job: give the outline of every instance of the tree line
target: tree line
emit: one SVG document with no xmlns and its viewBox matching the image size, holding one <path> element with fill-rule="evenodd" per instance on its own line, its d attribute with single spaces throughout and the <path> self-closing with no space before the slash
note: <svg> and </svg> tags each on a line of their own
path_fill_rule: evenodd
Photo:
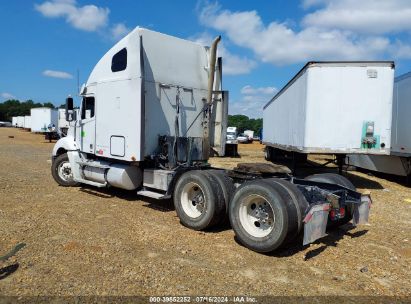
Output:
<svg viewBox="0 0 411 304">
<path fill-rule="evenodd" d="M 30 115 L 30 108 L 46 107 L 51 108 L 56 108 L 51 102 L 40 103 L 32 101 L 34 100 L 29 100 L 22 102 L 18 100 L 12 99 L 13 100 L 8 100 L 0 104 L 0 121 L 12 121 L 12 117 L 17 116 L 23 116 Z"/>
<path fill-rule="evenodd" d="M 256 118 L 258 119 L 251 118 L 251 120 L 248 116 L 244 115 L 229 115 L 228 118 L 228 126 L 231 127 L 237 127 L 237 129 L 238 133 L 242 133 L 246 130 L 252 130 L 255 132 L 255 136 L 259 134 L 262 128 L 263 124 L 262 118 Z"/>
<path fill-rule="evenodd" d="M 13 116 L 23 116 L 30 115 L 30 108 L 36 108 L 41 107 L 56 108 L 51 102 L 40 103 L 29 100 L 22 102 L 18 100 L 12 99 L 13 100 L 8 100 L 0 104 L 0 121 L 11 121 Z M 242 133 L 246 130 L 253 130 L 257 136 L 262 128 L 262 118 L 256 118 L 258 119 L 250 118 L 245 115 L 228 115 L 228 126 L 233 127 L 237 127 L 238 133 Z M 59 107 L 63 108 L 64 104 Z"/>
</svg>

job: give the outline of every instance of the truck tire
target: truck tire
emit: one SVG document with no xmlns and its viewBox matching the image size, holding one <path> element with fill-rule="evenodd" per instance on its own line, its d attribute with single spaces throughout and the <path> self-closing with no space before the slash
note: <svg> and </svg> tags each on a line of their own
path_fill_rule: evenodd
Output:
<svg viewBox="0 0 411 304">
<path fill-rule="evenodd" d="M 80 185 L 79 184 L 79 183 L 74 181 L 70 163 L 68 157 L 69 156 L 65 153 L 64 153 L 55 158 L 53 162 L 52 161 L 51 172 L 53 177 L 56 182 L 61 186 L 68 187 L 72 187 Z"/>
<path fill-rule="evenodd" d="M 282 184 L 280 179 L 276 178 L 272 178 L 268 179 L 261 180 L 265 183 L 268 183 L 273 185 L 280 195 L 282 199 L 282 201 L 286 207 L 288 216 L 288 229 L 286 238 L 284 242 L 288 243 L 295 239 L 296 236 L 298 235 L 300 223 L 299 222 L 299 209 L 293 199 L 289 192 Z"/>
<path fill-rule="evenodd" d="M 305 179 L 313 181 L 328 183 L 335 184 L 345 187 L 351 190 L 356 191 L 356 187 L 345 177 L 338 174 L 330 173 L 324 173 L 320 174 L 316 174 L 308 176 Z M 347 205 L 345 209 L 345 217 L 341 219 L 334 221 L 328 220 L 327 227 L 334 228 L 343 225 L 347 223 L 352 219 L 353 213 L 353 208 L 351 208 L 351 205 Z"/>
<path fill-rule="evenodd" d="M 303 221 L 305 214 L 309 207 L 309 203 L 308 202 L 300 190 L 292 183 L 286 180 L 275 178 L 269 179 L 278 184 L 284 188 L 288 193 L 291 197 L 295 207 L 297 214 L 297 224 L 298 222 L 297 231 L 297 235 L 302 230 L 303 226 Z"/>
<path fill-rule="evenodd" d="M 229 211 L 229 216 L 231 225 L 239 242 L 250 249 L 259 252 L 269 252 L 273 251 L 283 244 L 289 231 L 289 216 L 286 204 L 282 195 L 278 190 L 279 186 L 274 183 L 261 180 L 254 180 L 256 181 L 246 182 L 237 189 L 230 204 Z"/>
<path fill-rule="evenodd" d="M 224 197 L 220 186 L 212 174 L 206 172 L 206 171 L 195 170 L 184 173 L 177 181 L 173 197 L 176 211 L 181 223 L 187 227 L 196 230 L 203 230 L 211 227 L 220 222 L 222 217 L 225 215 L 224 210 Z"/>
<path fill-rule="evenodd" d="M 266 161 L 272 161 L 273 157 L 273 152 L 271 147 L 267 146 L 266 146 L 264 150 L 264 157 Z"/>
<path fill-rule="evenodd" d="M 225 170 L 208 170 L 204 172 L 207 172 L 213 175 L 213 176 L 219 184 L 222 190 L 224 198 L 225 213 L 227 214 L 228 212 L 228 208 L 233 195 L 236 189 L 233 182 L 227 175 L 224 171 Z"/>
</svg>

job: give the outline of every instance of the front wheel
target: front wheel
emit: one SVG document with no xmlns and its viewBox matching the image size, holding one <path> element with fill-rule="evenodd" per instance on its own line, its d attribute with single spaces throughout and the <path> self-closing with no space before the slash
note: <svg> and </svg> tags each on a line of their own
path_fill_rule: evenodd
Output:
<svg viewBox="0 0 411 304">
<path fill-rule="evenodd" d="M 60 155 L 53 161 L 51 168 L 52 175 L 55 181 L 60 185 L 66 187 L 71 187 L 76 186 L 80 183 L 78 183 L 74 180 L 71 166 L 68 157 L 69 156 L 65 153 Z"/>
</svg>

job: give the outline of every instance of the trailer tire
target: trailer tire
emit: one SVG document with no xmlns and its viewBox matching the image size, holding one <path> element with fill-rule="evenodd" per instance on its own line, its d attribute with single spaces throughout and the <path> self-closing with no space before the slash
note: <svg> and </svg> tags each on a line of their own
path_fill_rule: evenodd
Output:
<svg viewBox="0 0 411 304">
<path fill-rule="evenodd" d="M 274 183 L 261 180 L 246 182 L 237 189 L 231 202 L 229 210 L 229 216 L 231 225 L 239 242 L 250 249 L 259 252 L 269 252 L 273 251 L 283 244 L 289 232 L 289 216 L 283 196 L 278 190 L 279 186 Z"/>
<path fill-rule="evenodd" d="M 264 153 L 264 159 L 267 161 L 273 161 L 275 157 L 274 154 L 275 153 L 273 148 L 268 146 L 265 146 Z"/>
<path fill-rule="evenodd" d="M 215 177 L 206 171 L 194 170 L 184 173 L 177 181 L 173 197 L 176 211 L 181 223 L 187 227 L 196 230 L 203 230 L 211 227 L 219 223 L 224 215 L 224 196 L 221 188 Z"/>
<path fill-rule="evenodd" d="M 58 156 L 53 160 L 51 168 L 51 172 L 54 179 L 60 186 L 68 187 L 72 187 L 80 185 L 79 184 L 79 183 L 74 181 L 70 163 L 68 157 L 67 153 L 65 153 Z"/>
<path fill-rule="evenodd" d="M 314 181 L 335 184 L 345 187 L 351 190 L 356 191 L 356 187 L 345 177 L 338 174 L 330 173 L 323 173 L 321 174 L 316 174 L 308 176 L 304 179 Z M 353 209 L 350 205 L 346 205 L 345 216 L 346 217 L 333 221 L 328 220 L 327 227 L 334 228 L 343 225 L 347 223 L 352 219 L 353 215 Z"/>
<path fill-rule="evenodd" d="M 271 161 L 273 157 L 272 152 L 272 151 L 271 147 L 267 146 L 266 146 L 264 150 L 264 157 L 266 161 Z"/>
</svg>

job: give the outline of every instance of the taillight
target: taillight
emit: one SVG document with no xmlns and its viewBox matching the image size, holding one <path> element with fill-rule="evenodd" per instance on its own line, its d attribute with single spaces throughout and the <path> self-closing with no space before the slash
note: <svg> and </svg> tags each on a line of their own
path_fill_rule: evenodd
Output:
<svg viewBox="0 0 411 304">
<path fill-rule="evenodd" d="M 339 210 L 340 218 L 344 218 L 345 216 L 345 208 L 343 207 L 342 206 Z"/>
<path fill-rule="evenodd" d="M 336 216 L 336 213 L 334 209 L 331 209 L 329 215 L 331 219 L 331 220 L 335 220 Z"/>
</svg>

